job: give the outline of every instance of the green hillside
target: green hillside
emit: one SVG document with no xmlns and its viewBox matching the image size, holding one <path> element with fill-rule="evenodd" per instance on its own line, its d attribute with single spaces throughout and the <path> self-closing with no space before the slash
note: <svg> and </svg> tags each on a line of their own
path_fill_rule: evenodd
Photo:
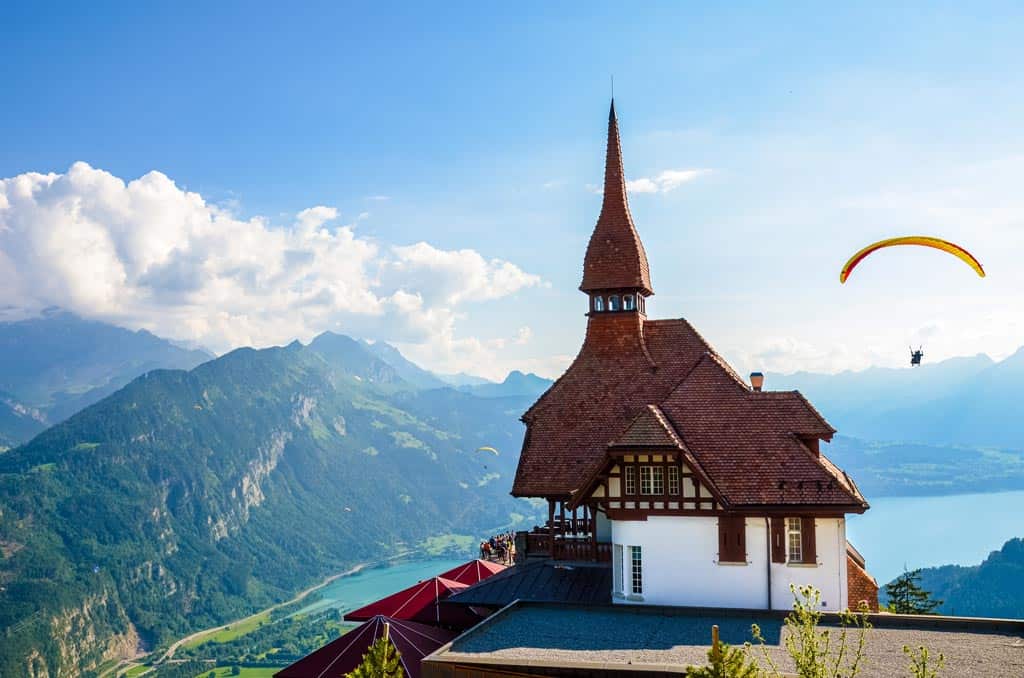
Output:
<svg viewBox="0 0 1024 678">
<path fill-rule="evenodd" d="M 992 552 L 980 565 L 972 566 L 949 565 L 923 569 L 921 573 L 920 586 L 944 603 L 935 612 L 948 615 L 1008 618 L 1024 618 L 1024 538 L 1015 538 L 1006 542 L 1000 550 Z"/>
<path fill-rule="evenodd" d="M 304 348 L 299 344 L 264 350 L 240 349 L 190 371 L 155 370 L 0 458 L 0 675 L 56 675 L 93 667 L 141 647 L 151 651 L 190 630 L 219 624 L 288 596 L 330 572 L 393 554 L 436 534 L 472 530 L 483 533 L 508 524 L 511 514 L 529 512 L 506 493 L 523 431 L 517 417 L 529 403 L 519 399 L 482 399 L 450 389 L 414 391 L 372 353 L 339 339 Z M 482 444 L 501 449 L 499 458 L 474 452 Z"/>
</svg>

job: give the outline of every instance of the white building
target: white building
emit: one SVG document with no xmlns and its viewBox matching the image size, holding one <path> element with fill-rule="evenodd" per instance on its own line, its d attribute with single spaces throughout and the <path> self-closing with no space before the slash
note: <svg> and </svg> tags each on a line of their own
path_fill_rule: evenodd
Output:
<svg viewBox="0 0 1024 678">
<path fill-rule="evenodd" d="M 743 381 L 685 319 L 653 320 L 646 317 L 646 299 L 653 294 L 647 258 L 629 211 L 614 102 L 609 117 L 604 203 L 585 256 L 581 289 L 588 297 L 586 340 L 569 370 L 523 415 L 527 431 L 512 494 L 548 500 L 548 524 L 528 535 L 528 552 L 558 559 L 612 561 L 613 601 L 623 604 L 789 609 L 792 603 L 791 585 L 812 585 L 820 590 L 824 610 L 854 608 L 862 599 L 877 607 L 877 587 L 864 570 L 864 562 L 846 542 L 845 515 L 869 508 L 852 480 L 820 453 L 820 442 L 830 440 L 835 431 L 798 391 L 764 392 L 760 374 Z M 686 250 L 685 240 L 672 244 L 680 267 L 701 254 Z"/>
</svg>

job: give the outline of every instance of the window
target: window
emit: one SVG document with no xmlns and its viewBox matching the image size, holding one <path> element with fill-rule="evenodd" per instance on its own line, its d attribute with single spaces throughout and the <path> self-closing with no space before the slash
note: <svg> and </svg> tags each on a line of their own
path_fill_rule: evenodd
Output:
<svg viewBox="0 0 1024 678">
<path fill-rule="evenodd" d="M 630 311 L 635 309 L 635 297 L 632 295 L 624 295 L 622 299 L 623 303 L 623 310 Z"/>
<path fill-rule="evenodd" d="M 596 296 L 593 298 L 594 310 L 596 312 L 602 312 L 604 309 L 604 300 L 602 296 Z"/>
<path fill-rule="evenodd" d="M 795 563 L 803 562 L 803 541 L 801 525 L 802 522 L 800 518 L 787 518 L 787 544 L 788 562 Z"/>
<path fill-rule="evenodd" d="M 680 490 L 679 479 L 679 468 L 675 466 L 668 466 L 668 495 L 678 495 Z"/>
<path fill-rule="evenodd" d="M 613 593 L 621 595 L 623 591 L 623 546 L 616 543 L 613 547 Z"/>
<path fill-rule="evenodd" d="M 643 495 L 660 495 L 664 494 L 664 471 L 662 466 L 640 466 L 640 493 Z"/>
<path fill-rule="evenodd" d="M 611 295 L 608 299 L 608 311 L 616 311 L 620 310 L 619 305 L 619 297 L 616 295 Z"/>
<path fill-rule="evenodd" d="M 720 516 L 718 520 L 719 542 L 719 550 L 718 559 L 720 563 L 746 563 L 745 532 L 746 522 L 744 516 L 726 514 Z"/>
<path fill-rule="evenodd" d="M 636 481 L 635 472 L 636 470 L 634 466 L 625 466 L 624 469 L 625 472 L 624 477 L 624 493 L 628 495 L 636 494 Z"/>
<path fill-rule="evenodd" d="M 631 560 L 631 585 L 630 589 L 631 593 L 637 595 L 642 594 L 643 590 L 642 569 L 642 555 L 640 546 L 630 546 Z"/>
</svg>

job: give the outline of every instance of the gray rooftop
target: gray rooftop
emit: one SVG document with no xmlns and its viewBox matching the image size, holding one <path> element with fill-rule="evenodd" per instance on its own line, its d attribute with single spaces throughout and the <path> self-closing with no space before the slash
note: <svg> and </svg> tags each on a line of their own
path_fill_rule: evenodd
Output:
<svg viewBox="0 0 1024 678">
<path fill-rule="evenodd" d="M 781 616 L 754 611 L 614 606 L 577 606 L 535 603 L 513 603 L 433 655 L 426 661 L 508 667 L 530 667 L 532 673 L 547 675 L 613 675 L 641 670 L 649 675 L 684 673 L 686 666 L 706 663 L 712 624 L 719 624 L 722 641 L 739 646 L 751 639 L 750 624 L 759 623 L 768 642 L 768 650 L 783 672 L 794 669 L 781 644 L 785 634 Z M 983 620 L 895 615 L 871 615 L 875 628 L 868 631 L 863 678 L 889 678 L 906 675 L 908 662 L 901 648 L 926 646 L 935 654 L 944 653 L 947 667 L 939 675 L 991 677 L 1024 676 L 1024 621 Z M 760 659 L 760 648 L 751 649 Z"/>
<path fill-rule="evenodd" d="M 556 602 L 579 605 L 592 604 L 611 605 L 612 576 L 610 564 L 582 563 L 545 560 L 536 560 L 509 568 L 451 596 L 446 600 L 445 604 L 463 604 L 501 608 L 515 601 Z"/>
</svg>

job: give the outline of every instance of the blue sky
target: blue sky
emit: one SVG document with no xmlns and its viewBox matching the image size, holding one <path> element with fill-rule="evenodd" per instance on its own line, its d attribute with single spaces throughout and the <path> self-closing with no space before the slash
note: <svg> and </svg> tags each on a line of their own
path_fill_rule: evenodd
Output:
<svg viewBox="0 0 1024 678">
<path fill-rule="evenodd" d="M 48 304 L 222 349 L 243 343 L 265 345 L 330 329 L 389 339 L 430 367 L 498 375 L 513 367 L 555 376 L 577 350 L 585 323 L 579 280 L 583 250 L 597 216 L 610 76 L 614 73 L 627 176 L 655 180 L 665 172 L 693 171 L 693 178 L 665 191 L 632 194 L 633 213 L 650 258 L 656 295 L 647 309 L 653 317 L 688 317 L 739 368 L 835 370 L 904 363 L 907 343 L 924 343 L 931 359 L 984 352 L 1000 358 L 1024 343 L 1023 279 L 1016 253 L 1024 242 L 1024 202 L 1017 179 L 1024 171 L 1024 76 L 1020 8 L 1010 5 L 827 8 L 818 3 L 710 8 L 694 3 L 539 3 L 495 8 L 449 3 L 443 7 L 338 5 L 138 3 L 6 8 L 0 32 L 0 178 L 6 178 L 7 208 L 0 211 L 0 303 L 14 313 Z M 841 287 L 837 272 L 848 255 L 874 238 L 911 233 L 938 234 L 970 247 L 990 272 L 982 281 L 959 263 L 934 252 L 884 252 Z M 300 230 L 298 212 L 325 206 L 309 229 L 326 228 L 335 241 Z M 27 194 L 15 201 L 15 179 L 33 171 L 67 179 L 25 179 Z M 286 277 L 282 260 L 320 262 Z M 117 184 L 151 176 L 123 194 Z M 121 224 L 108 234 L 105 218 Z"/>
</svg>

